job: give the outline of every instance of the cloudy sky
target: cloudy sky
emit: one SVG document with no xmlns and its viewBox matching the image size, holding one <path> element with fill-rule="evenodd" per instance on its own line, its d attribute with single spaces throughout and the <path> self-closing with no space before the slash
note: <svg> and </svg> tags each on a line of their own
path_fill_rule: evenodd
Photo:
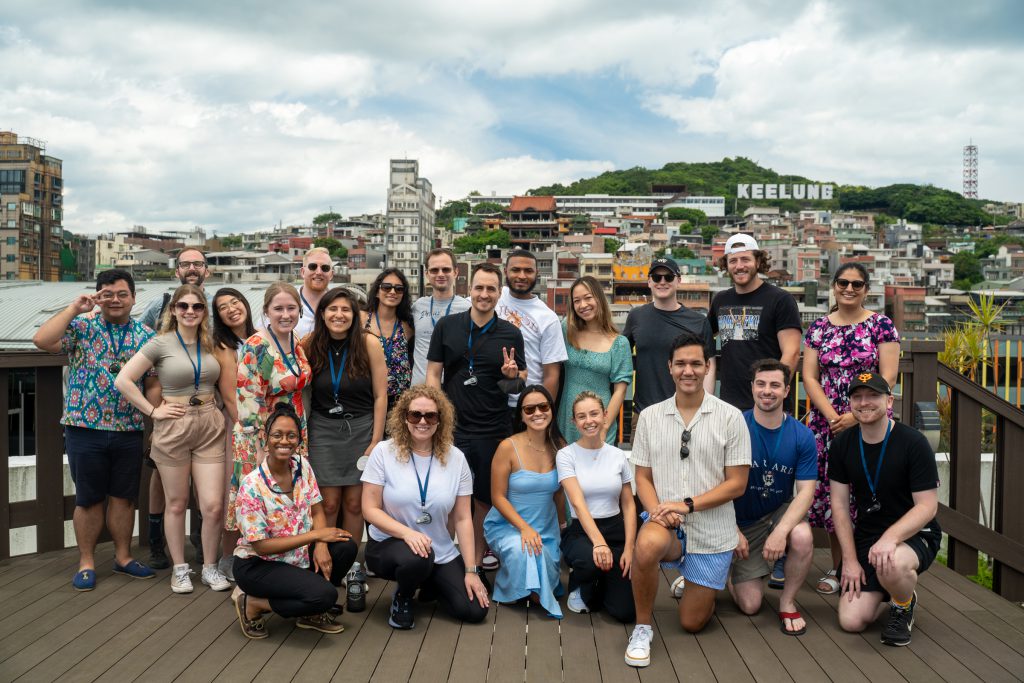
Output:
<svg viewBox="0 0 1024 683">
<path fill-rule="evenodd" d="M 507 193 L 621 168 L 745 156 L 782 172 L 842 183 L 885 184 L 909 180 L 960 190 L 962 149 L 972 137 L 980 150 L 980 194 L 992 199 L 1024 201 L 1024 41 L 1024 4 L 1015 0 L 887 2 L 649 0 L 635 5 L 615 0 L 478 2 L 392 0 L 376 3 L 171 2 L 141 10 L 135 3 L 68 1 L 45 5 L 13 0 L 0 17 L 1 128 L 47 141 L 49 153 L 64 160 L 66 227 L 88 233 L 139 225 L 180 229 L 196 223 L 219 233 L 307 221 L 330 206 L 344 215 L 384 209 L 389 158 L 414 157 L 442 200 L 462 198 L 470 191 Z"/>
</svg>

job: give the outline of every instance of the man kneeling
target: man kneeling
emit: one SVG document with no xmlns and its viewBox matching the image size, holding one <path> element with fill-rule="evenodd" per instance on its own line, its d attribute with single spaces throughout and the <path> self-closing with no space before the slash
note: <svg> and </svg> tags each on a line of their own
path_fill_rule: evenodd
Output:
<svg viewBox="0 0 1024 683">
<path fill-rule="evenodd" d="M 845 631 L 860 632 L 877 619 L 883 601 L 889 601 L 889 619 L 880 637 L 883 645 L 906 646 L 911 640 L 918 575 L 929 567 L 939 548 L 942 532 L 935 518 L 938 502 L 938 474 L 934 454 L 925 437 L 917 431 L 888 417 L 894 400 L 889 386 L 879 374 L 863 373 L 855 377 L 848 388 L 851 410 L 860 428 L 843 431 L 831 444 L 829 465 L 832 515 L 842 552 L 839 624 Z M 849 510 L 851 487 L 857 503 L 857 523 L 854 531 Z"/>
<path fill-rule="evenodd" d="M 812 560 L 813 538 L 806 517 L 813 499 L 817 472 L 817 456 L 814 434 L 800 422 L 787 416 L 783 410 L 783 403 L 789 392 L 791 372 L 788 366 L 774 359 L 763 359 L 752 366 L 754 409 L 744 412 L 751 439 L 752 461 L 745 494 L 734 502 L 739 535 L 731 576 L 730 591 L 739 609 L 747 615 L 757 614 L 761 606 L 764 592 L 763 578 L 768 575 L 776 561 L 785 556 L 785 576 L 779 607 L 780 627 L 786 635 L 800 635 L 806 632 L 806 624 L 796 606 L 795 597 L 808 572 Z"/>
</svg>

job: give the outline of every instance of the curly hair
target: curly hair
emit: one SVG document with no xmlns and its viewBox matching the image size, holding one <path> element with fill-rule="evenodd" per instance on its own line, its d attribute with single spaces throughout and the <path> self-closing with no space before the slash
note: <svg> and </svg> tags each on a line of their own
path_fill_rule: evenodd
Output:
<svg viewBox="0 0 1024 683">
<path fill-rule="evenodd" d="M 279 401 L 275 406 L 273 411 L 267 419 L 264 426 L 264 441 L 268 440 L 272 427 L 277 420 L 281 418 L 287 418 L 293 420 L 299 434 L 298 444 L 302 444 L 302 433 L 300 420 L 293 405 L 284 401 Z"/>
<path fill-rule="evenodd" d="M 771 256 L 766 252 L 762 250 L 753 250 L 757 267 L 757 272 L 761 274 L 767 274 L 771 267 Z M 727 272 L 728 256 L 722 255 L 716 263 L 717 267 L 720 271 Z"/>
<path fill-rule="evenodd" d="M 209 352 L 213 353 L 213 346 L 210 328 L 211 311 L 207 307 L 207 301 L 203 292 L 199 287 L 191 284 L 185 284 L 176 289 L 164 310 L 161 320 L 159 334 L 166 334 L 177 331 L 177 319 L 174 314 L 174 310 L 177 304 L 185 295 L 194 295 L 204 307 L 204 314 L 198 329 L 198 338 L 203 349 Z"/>
<path fill-rule="evenodd" d="M 412 437 L 405 420 L 411 403 L 416 398 L 427 398 L 435 403 L 439 417 L 437 428 L 432 438 L 432 446 L 434 455 L 442 465 L 446 465 L 447 457 L 454 443 L 455 410 L 451 402 L 441 390 L 424 384 L 411 387 L 403 392 L 388 415 L 386 425 L 397 452 L 396 458 L 401 462 L 407 462 L 411 456 L 412 446 Z"/>
<path fill-rule="evenodd" d="M 540 393 L 546 398 L 550 408 L 551 420 L 546 430 L 546 438 L 557 450 L 565 447 L 567 443 L 559 429 L 555 415 L 555 402 L 549 391 L 543 385 L 535 384 L 526 387 L 521 393 L 516 406 L 513 432 L 517 433 L 525 431 L 527 427 L 522 417 L 523 400 L 532 393 Z"/>
<path fill-rule="evenodd" d="M 391 275 L 397 276 L 404 287 L 403 295 L 396 309 L 396 316 L 399 321 L 407 324 L 411 327 L 415 325 L 411 311 L 411 294 L 408 280 L 406 276 L 399 268 L 385 268 L 375 279 L 368 291 L 365 311 L 369 314 L 376 312 L 379 306 L 379 289 L 385 278 Z"/>
</svg>

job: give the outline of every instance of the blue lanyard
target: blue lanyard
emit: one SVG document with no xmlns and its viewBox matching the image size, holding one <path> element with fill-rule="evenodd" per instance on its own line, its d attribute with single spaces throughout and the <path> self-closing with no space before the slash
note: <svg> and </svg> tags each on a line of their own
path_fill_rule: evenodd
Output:
<svg viewBox="0 0 1024 683">
<path fill-rule="evenodd" d="M 282 360 L 291 374 L 296 377 L 301 377 L 301 372 L 296 370 L 288 356 L 285 353 L 276 336 L 272 331 L 268 331 L 269 335 L 274 342 L 281 356 Z M 295 358 L 295 350 L 294 335 L 290 333 L 291 354 L 294 359 L 296 367 L 298 364 L 297 358 Z"/>
<path fill-rule="evenodd" d="M 299 290 L 299 295 L 302 302 L 309 311 L 311 315 L 315 316 L 315 311 L 313 308 L 304 297 L 301 286 Z"/>
<path fill-rule="evenodd" d="M 340 368 L 336 375 L 335 370 L 335 365 L 333 360 L 334 354 L 332 350 L 328 348 L 328 356 L 332 383 L 333 395 L 335 402 L 338 403 L 338 398 L 341 380 L 343 376 L 349 348 L 347 343 L 341 357 Z"/>
<path fill-rule="evenodd" d="M 393 344 L 396 338 L 400 323 L 397 317 L 391 334 L 386 339 L 383 335 L 383 330 L 381 326 L 378 312 L 374 311 L 377 326 L 380 333 L 379 339 L 382 345 L 386 358 L 386 363 L 390 366 L 393 353 Z"/>
<path fill-rule="evenodd" d="M 180 344 L 185 352 L 194 371 L 194 383 L 195 391 L 197 394 L 199 390 L 201 371 L 201 351 L 200 342 L 197 335 L 196 345 L 197 351 L 197 362 L 193 362 L 186 345 L 179 331 L 176 329 L 175 331 Z"/>
<path fill-rule="evenodd" d="M 430 307 L 429 311 L 430 317 L 432 324 L 432 331 L 436 326 L 436 322 L 433 318 L 434 300 L 432 296 L 430 298 Z M 448 304 L 444 313 L 441 317 L 446 317 L 450 313 L 455 297 L 454 293 Z"/>
<path fill-rule="evenodd" d="M 272 481 L 267 475 L 264 469 L 265 462 L 259 466 L 260 473 L 264 481 L 270 490 L 274 493 L 286 494 L 280 487 L 276 487 L 276 481 Z M 294 500 L 294 487 L 301 477 L 301 458 L 295 459 L 296 465 L 293 475 L 292 484 L 293 489 L 291 494 Z"/>
<path fill-rule="evenodd" d="M 860 457 L 868 485 L 873 499 L 876 495 L 876 488 L 879 481 L 883 461 L 891 431 L 892 426 L 892 422 L 887 419 L 887 424 L 886 431 L 879 455 L 874 478 L 871 477 L 866 461 L 864 449 L 864 442 L 862 432 L 858 426 L 858 437 L 859 441 Z"/>
<path fill-rule="evenodd" d="M 129 324 L 127 324 L 120 326 L 120 334 L 116 344 L 111 323 L 105 320 L 105 324 L 106 330 L 110 339 L 110 346 L 114 361 L 118 361 L 125 341 L 129 326 Z"/>
<path fill-rule="evenodd" d="M 473 332 L 474 324 L 471 317 L 470 320 L 470 327 L 467 344 L 467 348 L 469 372 L 472 375 L 474 371 L 474 358 L 472 353 L 473 345 Z M 481 337 L 491 328 L 497 319 L 497 315 L 494 315 L 488 323 L 481 329 L 480 334 Z"/>
<path fill-rule="evenodd" d="M 425 479 L 421 480 L 418 469 L 416 465 L 415 455 L 410 452 L 410 455 L 416 476 L 418 485 L 421 504 L 421 509 L 426 509 L 426 500 L 430 474 L 432 468 L 433 454 L 431 454 Z"/>
</svg>

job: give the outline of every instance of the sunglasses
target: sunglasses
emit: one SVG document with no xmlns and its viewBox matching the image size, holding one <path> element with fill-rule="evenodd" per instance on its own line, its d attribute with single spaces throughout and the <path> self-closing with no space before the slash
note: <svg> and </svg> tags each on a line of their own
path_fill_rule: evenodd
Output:
<svg viewBox="0 0 1024 683">
<path fill-rule="evenodd" d="M 186 302 L 180 301 L 175 304 L 177 311 L 184 313 L 190 310 L 194 312 L 201 312 L 205 310 L 206 304 L 201 302 L 190 304 Z"/>
<path fill-rule="evenodd" d="M 406 415 L 406 421 L 410 424 L 414 425 L 419 423 L 424 419 L 428 425 L 436 425 L 439 421 L 439 412 L 434 412 L 408 411 Z"/>
<path fill-rule="evenodd" d="M 178 269 L 188 269 L 193 268 L 197 270 L 203 269 L 207 266 L 206 262 L 201 260 L 195 261 L 178 261 Z"/>
<path fill-rule="evenodd" d="M 681 443 L 679 453 L 681 460 L 685 460 L 690 454 L 690 450 L 688 444 L 691 438 L 691 434 L 689 430 L 684 430 L 681 436 Z"/>
<path fill-rule="evenodd" d="M 428 273 L 432 275 L 441 274 L 449 274 L 453 272 L 453 269 L 449 267 L 434 267 L 428 269 Z"/>
<path fill-rule="evenodd" d="M 382 283 L 379 285 L 379 289 L 385 292 L 393 291 L 397 293 L 403 293 L 406 289 L 404 285 L 400 284 L 386 283 Z"/>
<path fill-rule="evenodd" d="M 845 289 L 851 286 L 855 291 L 859 291 L 865 287 L 866 282 L 862 280 L 850 280 L 843 278 L 837 278 L 834 285 L 841 289 Z"/>
<path fill-rule="evenodd" d="M 528 416 L 532 416 L 535 412 L 539 411 L 542 413 L 548 413 L 551 408 L 550 403 L 544 402 L 522 407 L 523 413 Z"/>
<path fill-rule="evenodd" d="M 319 267 L 320 272 L 327 273 L 333 271 L 333 264 L 310 264 L 305 267 L 311 272 L 316 272 Z"/>
<path fill-rule="evenodd" d="M 676 277 L 674 273 L 668 272 L 667 273 L 663 272 L 664 273 L 656 273 L 650 274 L 650 278 L 654 283 L 669 282 L 674 281 Z"/>
</svg>

